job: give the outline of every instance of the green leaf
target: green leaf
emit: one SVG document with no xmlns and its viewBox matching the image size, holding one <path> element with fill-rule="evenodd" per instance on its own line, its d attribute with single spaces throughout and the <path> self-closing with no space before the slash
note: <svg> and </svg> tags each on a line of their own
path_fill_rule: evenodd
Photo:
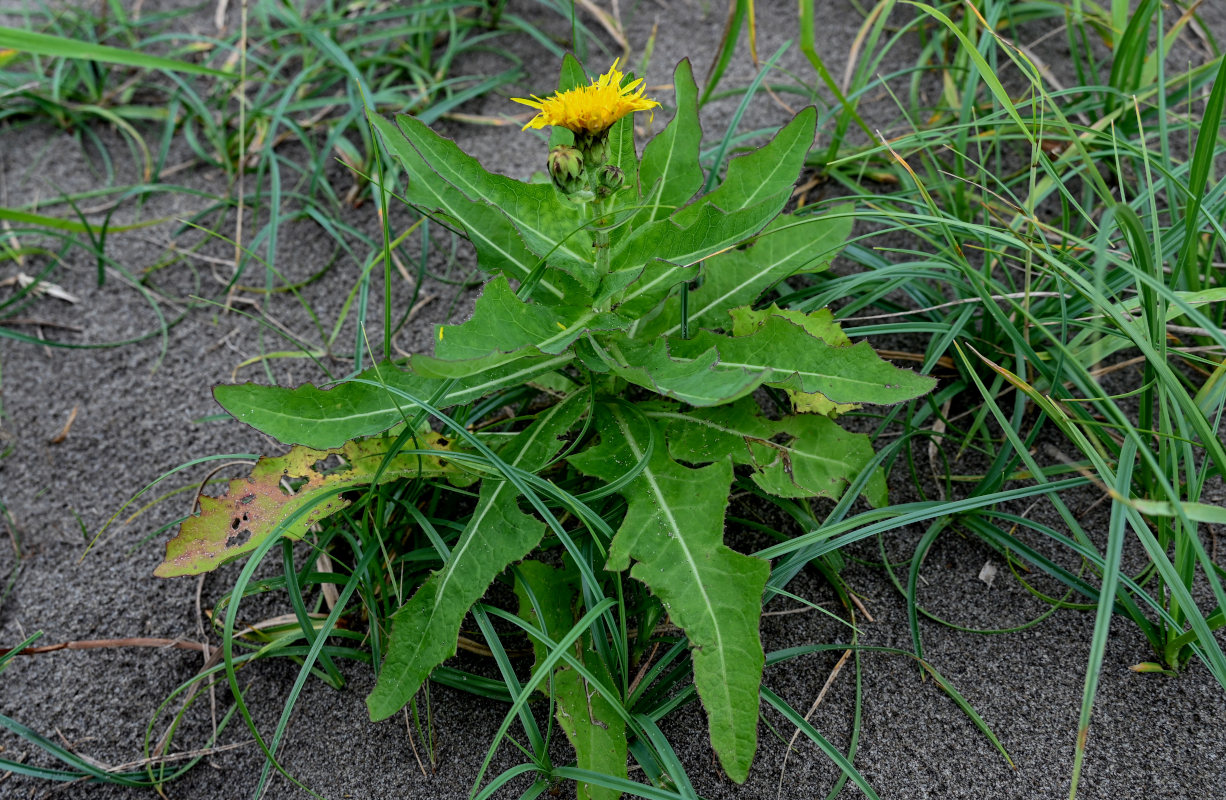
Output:
<svg viewBox="0 0 1226 800">
<path fill-rule="evenodd" d="M 366 699 L 372 721 L 388 718 L 408 703 L 434 668 L 456 652 L 457 637 L 463 618 L 507 566 L 525 557 L 540 541 L 547 529 L 543 521 L 519 511 L 516 490 L 510 481 L 484 480 L 472 516 L 439 570 L 431 573 L 411 599 L 392 616 L 393 627 L 386 657 L 374 690 Z M 499 454 L 509 465 L 532 473 L 544 467 L 564 444 L 558 437 L 566 433 L 587 408 L 584 395 L 577 395 L 546 410 Z"/>
<path fill-rule="evenodd" d="M 778 316 L 800 325 L 806 332 L 833 347 L 851 346 L 851 341 L 842 330 L 829 309 L 821 309 L 807 314 L 801 311 L 780 309 L 773 304 L 769 308 L 757 311 L 747 307 L 732 309 L 729 313 L 733 320 L 732 331 L 734 336 L 749 335 L 762 325 L 768 316 Z M 813 413 L 833 417 L 860 408 L 858 403 L 836 403 L 819 392 L 806 392 L 788 389 L 787 393 L 795 411 L 799 413 Z"/>
<path fill-rule="evenodd" d="M 608 352 L 618 360 L 612 369 L 619 377 L 660 394 L 697 406 L 711 406 L 733 401 L 750 393 L 760 386 L 769 374 L 769 370 L 722 369 L 719 363 L 720 355 L 714 347 L 682 359 L 672 358 L 669 353 L 669 341 L 660 338 L 649 344 L 615 339 L 608 343 Z"/>
<path fill-rule="evenodd" d="M 484 202 L 506 215 L 529 249 L 552 266 L 562 268 L 589 291 L 595 288 L 597 277 L 591 263 L 592 241 L 583 209 L 564 200 L 552 184 L 529 184 L 486 171 L 475 158 L 465 153 L 452 141 L 438 135 L 422 122 L 410 116 L 401 115 L 395 118 L 403 135 L 434 172 L 430 179 L 446 181 L 470 200 Z"/>
<path fill-rule="evenodd" d="M 518 600 L 518 615 L 523 619 L 533 623 L 552 639 L 558 639 L 574 625 L 573 605 L 578 585 L 578 572 L 573 569 L 558 569 L 538 561 L 526 560 L 517 565 L 514 592 Z M 545 660 L 549 650 L 540 638 L 529 635 L 534 654 L 533 674 Z M 541 616 L 531 602 L 529 591 L 534 596 L 540 608 Z"/>
<path fill-rule="evenodd" d="M 504 276 L 498 276 L 486 284 L 475 305 L 471 319 L 461 325 L 439 325 L 434 357 L 415 355 L 411 362 L 415 373 L 432 378 L 460 378 L 473 376 L 527 354 L 558 355 L 587 330 L 613 330 L 627 327 L 630 321 L 609 313 L 598 313 L 589 308 L 548 306 L 520 301 Z"/>
<path fill-rule="evenodd" d="M 704 330 L 690 340 L 669 339 L 672 359 L 706 358 L 706 353 L 713 349 L 719 353 L 719 363 L 711 370 L 714 375 L 737 372 L 760 375 L 767 384 L 806 393 L 819 392 L 834 402 L 891 405 L 918 397 L 930 391 L 935 384 L 934 379 L 896 367 L 881 359 L 865 341 L 849 346 L 830 345 L 809 331 L 813 324 L 800 325 L 784 314 L 764 315 L 749 334 L 727 338 Z"/>
<path fill-rule="evenodd" d="M 644 147 L 640 171 L 643 209 L 635 216 L 632 228 L 669 216 L 701 189 L 704 177 L 699 161 L 701 133 L 697 109 L 697 89 L 688 57 L 678 64 L 674 73 L 674 90 L 676 101 L 676 112 L 669 124 Z"/>
<path fill-rule="evenodd" d="M 236 75 L 184 61 L 156 56 L 135 51 L 9 27 L 0 27 L 0 50 L 11 49 L 43 56 L 71 58 L 123 65 L 146 69 L 156 69 L 202 75 L 223 79 L 236 80 Z"/>
<path fill-rule="evenodd" d="M 509 218 L 498 209 L 483 200 L 474 200 L 437 176 L 433 168 L 409 142 L 399 128 L 371 111 L 367 116 L 388 150 L 406 170 L 408 178 L 404 196 L 406 201 L 420 208 L 441 214 L 444 220 L 472 242 L 477 252 L 478 266 L 491 273 L 501 272 L 519 281 L 525 280 L 542 259 L 529 249 Z M 578 286 L 565 275 L 549 274 L 538 284 L 537 297 L 546 301 L 558 301 L 578 291 Z"/>
<path fill-rule="evenodd" d="M 671 458 L 664 447 L 656 447 L 645 469 L 620 492 L 628 503 L 626 515 L 611 544 L 607 569 L 622 571 L 634 560 L 630 575 L 646 584 L 662 602 L 672 621 L 684 630 L 690 642 L 696 688 L 708 717 L 712 745 L 726 773 L 737 783 L 745 781 L 757 744 L 758 693 L 764 660 L 759 635 L 762 593 L 770 570 L 768 562 L 738 554 L 723 544 L 724 517 L 732 478 L 732 465 L 727 459 L 697 470 L 684 467 Z M 623 406 L 610 406 L 599 413 L 600 444 L 570 459 L 580 471 L 606 481 L 618 480 L 627 467 L 643 458 L 652 435 L 649 420 L 630 416 Z"/>
<path fill-rule="evenodd" d="M 623 170 L 624 182 L 622 189 L 614 196 L 614 200 L 635 204 L 637 203 L 637 189 L 639 178 L 639 165 L 634 136 L 633 115 L 626 115 L 619 120 L 609 129 L 609 144 L 610 154 L 608 164 Z M 627 75 L 624 82 L 630 82 L 632 75 Z"/>
<path fill-rule="evenodd" d="M 718 188 L 702 197 L 696 205 L 713 204 L 727 211 L 748 207 L 764 201 L 782 191 L 790 192 L 799 175 L 816 133 L 816 109 L 810 106 L 803 109 L 764 146 L 732 159 L 724 179 Z M 681 209 L 676 216 L 680 223 L 697 213 L 694 205 Z"/>
<path fill-rule="evenodd" d="M 853 219 L 847 214 L 851 206 L 842 206 L 829 215 L 800 218 L 789 215 L 781 215 L 768 224 L 748 248 L 729 250 L 708 258 L 702 269 L 702 284 L 689 292 L 689 311 L 690 329 L 729 329 L 731 322 L 728 312 L 732 307 L 752 304 L 781 281 L 799 272 L 814 272 L 826 269 L 851 231 Z M 645 336 L 676 335 L 680 330 L 680 300 L 672 296 L 655 324 L 640 327 Z"/>
<path fill-rule="evenodd" d="M 932 389 L 935 380 L 896 367 L 881 359 L 865 341 L 851 346 L 832 346 L 809 333 L 805 328 L 780 314 L 764 314 L 761 322 L 748 335 L 728 337 L 703 330 L 691 339 L 667 338 L 644 344 L 622 338 L 609 341 L 608 350 L 620 363 L 613 369 L 619 376 L 656 392 L 696 406 L 718 405 L 736 400 L 763 384 L 805 393 L 818 392 L 835 403 L 867 403 L 891 405 L 921 396 Z"/>
<path fill-rule="evenodd" d="M 635 269 L 655 259 L 686 267 L 696 263 L 718 252 L 735 246 L 758 232 L 784 208 L 791 191 L 786 189 L 753 206 L 726 211 L 709 202 L 700 202 L 686 209 L 696 209 L 694 213 L 657 220 L 638 228 L 612 250 L 611 260 L 617 269 Z"/>
<path fill-rule="evenodd" d="M 582 65 L 572 53 L 567 52 L 563 58 L 556 87 L 558 93 L 564 92 L 580 86 L 587 85 L 590 81 Z M 572 145 L 574 141 L 574 136 L 572 132 L 562 126 L 551 126 L 549 142 L 550 148 L 559 145 Z"/>
<path fill-rule="evenodd" d="M 753 480 L 765 491 L 780 497 L 841 497 L 849 484 L 875 456 L 868 435 L 849 432 L 825 417 L 804 415 L 772 420 L 762 417 L 757 403 L 751 398 L 745 398 L 735 403 L 721 407 L 682 412 L 675 408 L 645 411 L 646 415 L 667 425 L 667 441 L 671 456 L 682 462 L 703 464 L 729 457 L 736 463 L 754 468 Z M 886 486 L 883 474 L 879 469 L 870 479 L 864 491 L 865 499 L 876 508 L 886 504 Z"/>
<path fill-rule="evenodd" d="M 1226 525 L 1226 507 L 1206 503 L 1182 501 L 1177 506 L 1169 501 L 1161 501 L 1133 498 L 1122 501 L 1146 515 L 1162 517 L 1175 518 L 1180 517 L 1180 512 L 1190 520 L 1215 525 Z"/>
<path fill-rule="evenodd" d="M 808 497 L 819 496 L 836 499 L 842 496 L 848 485 L 875 456 L 868 434 L 848 432 L 828 418 L 820 415 L 799 415 L 785 418 L 780 425 L 781 431 L 792 438 L 780 447 L 776 460 L 753 475 L 753 480 L 765 491 L 779 497 Z M 878 468 L 864 487 L 863 496 L 874 507 L 883 507 L 887 502 L 887 489 L 884 473 Z"/>
<path fill-rule="evenodd" d="M 554 671 L 553 692 L 557 704 L 556 717 L 576 753 L 576 761 L 579 768 L 623 778 L 627 778 L 625 721 L 602 694 L 589 686 L 584 678 L 570 665 L 562 664 Z M 552 639 L 561 638 L 574 624 L 573 606 L 578 594 L 578 574 L 571 564 L 565 569 L 556 569 L 537 561 L 525 561 L 518 566 L 515 593 L 519 602 L 518 616 L 538 625 Z M 607 686 L 613 685 L 611 677 L 590 645 L 590 635 L 584 635 L 576 651 L 585 668 Z M 590 784 L 579 783 L 579 797 L 594 800 L 616 800 L 621 793 Z M 540 639 L 529 634 L 535 656 L 533 672 L 545 661 L 549 650 Z M 536 599 L 541 616 L 530 600 L 529 590 Z"/>
<path fill-rule="evenodd" d="M 688 282 L 697 277 L 699 270 L 698 264 L 682 265 L 656 259 L 639 268 L 631 270 L 615 270 L 606 278 L 606 282 L 618 281 L 627 284 L 616 303 L 617 313 L 633 319 L 639 318 L 655 309 L 679 283 Z"/>
<path fill-rule="evenodd" d="M 638 317 L 658 304 L 677 283 L 687 279 L 679 270 L 736 245 L 758 232 L 784 208 L 812 140 L 815 127 L 815 110 L 810 107 L 797 114 L 766 146 L 730 161 L 727 178 L 720 187 L 670 215 L 640 225 L 612 248 L 611 258 L 616 270 L 635 270 L 658 259 L 674 266 L 664 265 L 653 270 L 653 279 L 630 291 L 620 302 L 628 307 L 621 313 Z"/>
<path fill-rule="evenodd" d="M 248 477 L 232 480 L 222 497 L 200 497 L 201 511 L 183 522 L 177 535 L 167 543 L 165 561 L 154 570 L 160 578 L 204 573 L 253 551 L 273 533 L 299 539 L 310 526 L 350 505 L 339 493 L 346 489 L 370 484 L 378 473 L 379 483 L 403 477 L 441 477 L 452 470 L 442 458 L 403 452 L 386 459 L 395 436 L 351 441 L 339 448 L 324 450 L 296 447 L 284 456 L 260 458 Z M 425 426 L 407 447 L 444 453 L 451 449 L 451 441 Z M 328 459 L 337 455 L 343 463 L 335 469 L 327 469 Z"/>
<path fill-rule="evenodd" d="M 292 389 L 254 384 L 224 385 L 214 388 L 214 395 L 219 404 L 236 419 L 286 444 L 299 444 L 321 449 L 338 447 L 348 440 L 381 432 L 405 421 L 417 408 L 393 392 L 402 392 L 427 400 L 447 385 L 445 381 L 427 378 L 385 362 L 359 374 L 356 379 L 364 382 L 345 381 L 326 391 L 309 384 Z M 526 357 L 455 382 L 435 407 L 442 408 L 474 401 L 492 392 L 541 379 L 569 362 L 571 355 Z"/>
<path fill-rule="evenodd" d="M 568 740 L 576 750 L 576 767 L 616 778 L 627 778 L 627 755 L 628 749 L 625 720 L 617 713 L 608 699 L 597 690 L 589 686 L 587 682 L 573 667 L 560 667 L 554 674 L 554 691 L 557 703 L 556 717 Z M 578 800 L 616 800 L 622 796 L 621 792 L 591 783 L 579 782 L 577 788 Z M 583 665 L 607 686 L 612 684 L 610 677 L 591 648 L 583 650 Z"/>
</svg>

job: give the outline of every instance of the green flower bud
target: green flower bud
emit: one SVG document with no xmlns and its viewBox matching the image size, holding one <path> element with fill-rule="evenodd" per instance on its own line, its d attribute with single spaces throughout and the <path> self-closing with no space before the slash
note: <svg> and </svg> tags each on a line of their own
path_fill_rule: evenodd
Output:
<svg viewBox="0 0 1226 800">
<path fill-rule="evenodd" d="M 589 167 L 605 164 L 608 160 L 610 155 L 610 149 L 608 143 L 608 129 L 595 133 L 581 133 L 575 135 L 575 145 L 582 151 Z"/>
<path fill-rule="evenodd" d="M 625 178 L 623 170 L 613 165 L 604 165 L 598 170 L 596 175 L 598 187 L 598 192 L 607 196 L 612 194 L 619 190 L 623 186 Z"/>
<path fill-rule="evenodd" d="M 564 194 L 568 195 L 587 188 L 584 176 L 584 158 L 578 149 L 563 145 L 558 145 L 550 151 L 547 162 L 550 175 L 556 187 Z"/>
</svg>

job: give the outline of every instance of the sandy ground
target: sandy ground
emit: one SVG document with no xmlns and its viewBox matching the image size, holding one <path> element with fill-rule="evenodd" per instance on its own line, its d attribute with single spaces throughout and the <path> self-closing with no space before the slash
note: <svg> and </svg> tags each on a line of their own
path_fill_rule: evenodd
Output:
<svg viewBox="0 0 1226 800">
<path fill-rule="evenodd" d="M 0 497 L 21 554 L 15 586 L 0 607 L 0 643 L 8 647 L 41 630 L 46 642 L 139 636 L 198 639 L 197 581 L 153 579 L 168 533 L 157 530 L 187 506 L 180 494 L 129 524 L 112 527 L 83 559 L 85 544 L 137 489 L 189 459 L 210 454 L 268 452 L 275 445 L 237 423 L 220 419 L 209 389 L 235 379 L 270 380 L 261 364 L 242 365 L 261 351 L 261 327 L 248 317 L 207 307 L 192 311 L 167 334 L 117 348 L 51 349 L 0 338 L 0 452 Z M 1021 633 L 985 637 L 922 621 L 926 656 L 966 696 L 1004 743 L 1017 765 L 1013 769 L 947 697 L 905 657 L 865 655 L 860 666 L 864 705 L 856 765 L 884 798 L 1050 798 L 1066 796 L 1093 617 L 1063 610 Z M 1226 785 L 1226 695 L 1207 670 L 1195 664 L 1177 678 L 1137 675 L 1127 667 L 1151 657 L 1140 634 L 1119 620 L 1107 648 L 1080 798 L 1215 797 Z M 465 796 L 505 708 L 443 687 L 432 689 L 435 764 L 420 767 L 402 720 L 371 724 L 362 703 L 372 677 L 361 665 L 348 668 L 345 691 L 309 683 L 280 752 L 287 772 L 325 798 L 450 798 Z M 200 655 L 182 650 L 130 648 L 51 654 L 17 660 L 0 679 L 0 707 L 4 714 L 108 766 L 139 760 L 148 717 L 172 690 L 200 668 Z M 745 786 L 732 785 L 716 769 L 699 708 L 689 705 L 663 726 L 703 798 L 823 798 L 837 778 L 837 770 L 803 738 L 785 760 L 792 729 L 774 712 L 764 711 L 759 757 Z M 976 578 L 991 553 L 974 539 L 947 533 L 926 560 L 921 601 L 928 609 L 965 628 L 1018 625 L 1045 610 L 1003 566 L 991 589 Z M 113 269 L 99 288 L 94 262 L 76 251 L 54 279 L 81 302 L 44 299 L 23 315 L 77 328 L 20 328 L 77 344 L 112 342 L 158 329 L 152 307 Z M 9 206 L 88 188 L 97 180 L 76 142 L 56 129 L 0 129 L 0 164 Z M 629 41 L 639 52 L 658 21 L 658 37 L 646 80 L 652 86 L 669 82 L 674 60 L 689 55 L 702 75 L 718 45 L 723 19 L 722 3 L 643 0 L 625 13 Z M 263 759 L 238 723 L 221 737 L 226 748 L 165 789 L 169 798 L 225 799 L 251 796 Z M 439 128 L 498 171 L 524 178 L 544 163 L 543 144 L 516 130 L 445 123 Z M 880 571 L 852 565 L 847 575 L 874 619 L 862 622 L 864 644 L 909 648 L 905 604 Z M 837 653 L 800 659 L 768 669 L 766 684 L 803 711 L 811 707 L 839 658 Z M 267 661 L 243 672 L 255 716 L 266 732 L 273 727 L 297 668 Z M 766 649 L 847 640 L 843 629 L 819 614 L 769 616 L 763 625 Z M 848 661 L 811 720 L 837 747 L 850 741 L 857 669 Z M 304 297 L 329 329 L 356 279 L 358 264 L 343 256 L 324 278 L 304 289 Z M 424 350 L 432 323 L 464 315 L 468 297 L 453 307 L 454 288 L 430 281 L 422 293 L 436 295 L 397 342 L 406 351 Z M 309 275 L 333 250 L 313 224 L 299 223 L 284 239 L 281 267 L 293 275 Z M 818 28 L 822 53 L 834 65 L 850 50 L 860 18 L 845 0 L 830 1 Z M 117 264 L 136 274 L 159 258 L 167 226 L 138 235 L 114 236 L 107 251 Z M 759 0 L 760 53 L 766 56 L 795 34 L 794 2 Z M 158 284 L 178 294 L 217 292 L 207 261 L 190 260 L 159 273 Z M 557 66 L 527 41 L 502 40 L 530 65 L 524 91 L 546 91 Z M 268 307 L 272 318 L 307 341 L 319 342 L 310 318 L 292 298 L 277 295 Z M 307 360 L 271 361 L 270 372 L 283 385 L 324 377 Z M 41 797 L 55 786 L 15 776 L 0 778 L 0 798 Z M 149 793 L 97 784 L 61 788 L 59 796 L 89 798 L 147 797 Z M 190 214 L 190 202 L 176 199 L 165 207 L 121 208 L 115 220 Z M 767 98 L 758 98 L 741 129 L 774 126 L 786 117 Z M 722 133 L 737 101 L 714 102 L 703 114 L 707 133 Z M 207 576 L 200 589 L 206 608 L 227 590 L 234 569 Z M 352 370 L 353 332 L 345 330 L 336 357 L 323 362 L 336 375 Z M 888 534 L 886 549 L 896 559 L 907 554 L 922 531 L 902 529 Z M 4 734 L 3 755 L 48 764 L 35 747 Z M 373 235 L 378 223 L 371 204 L 345 212 L 345 221 Z M 492 95 L 462 109 L 477 114 L 516 113 L 505 98 Z M 831 599 L 817 577 L 802 575 L 792 589 L 819 602 Z M 743 87 L 755 72 L 742 49 L 725 82 Z M 220 175 L 198 168 L 177 179 L 220 192 Z M 279 775 L 265 794 L 269 799 L 309 796 Z M 185 747 L 202 744 L 207 722 L 194 718 L 178 741 Z M 520 762 L 518 752 L 505 744 L 495 756 L 491 776 Z M 884 95 L 875 123 L 887 130 L 898 116 Z M 1069 498 L 1093 522 L 1096 493 Z M 501 56 L 491 52 L 463 70 L 502 68 Z M 800 76 L 810 73 L 794 48 L 781 61 Z M 0 575 L 14 569 L 14 549 L 0 546 Z M 907 478 L 897 475 L 892 500 L 910 500 Z M 472 258 L 461 248 L 453 275 L 465 275 Z M 510 6 L 546 20 L 536 4 L 523 0 Z M 520 779 L 496 795 L 516 798 L 527 784 Z M 225 258 L 226 247 L 208 244 L 201 253 Z M 339 168 L 331 175 L 342 192 L 350 180 Z M 398 281 L 393 292 L 406 303 L 410 288 Z M 853 552 L 876 559 L 875 542 Z M 270 335 L 264 349 L 283 349 Z M 383 293 L 376 275 L 371 297 Z M 1058 64 L 1059 45 L 1046 56 Z"/>
</svg>

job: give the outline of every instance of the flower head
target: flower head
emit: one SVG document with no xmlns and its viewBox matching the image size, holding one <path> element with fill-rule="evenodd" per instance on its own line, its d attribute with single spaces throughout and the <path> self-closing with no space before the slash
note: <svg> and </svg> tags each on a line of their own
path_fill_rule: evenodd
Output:
<svg viewBox="0 0 1226 800">
<path fill-rule="evenodd" d="M 592 81 L 591 85 L 577 87 L 543 99 L 533 95 L 531 99 L 511 98 L 516 102 L 535 108 L 540 112 L 523 127 L 538 129 L 548 126 L 559 126 L 569 129 L 578 136 L 599 137 L 621 118 L 632 112 L 660 107 L 658 102 L 642 97 L 645 89 L 641 78 L 622 87 L 623 73 L 617 69 L 619 59 L 614 61 L 609 71 Z"/>
</svg>

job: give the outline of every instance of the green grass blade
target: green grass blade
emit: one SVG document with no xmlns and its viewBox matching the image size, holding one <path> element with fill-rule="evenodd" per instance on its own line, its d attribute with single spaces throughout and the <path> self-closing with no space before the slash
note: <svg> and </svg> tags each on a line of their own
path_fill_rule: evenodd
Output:
<svg viewBox="0 0 1226 800">
<path fill-rule="evenodd" d="M 30 31 L 0 26 L 0 48 L 7 48 L 44 56 L 97 61 L 141 68 L 191 73 L 229 80 L 233 80 L 235 76 L 228 73 L 188 62 L 171 59 L 104 45 Z"/>
</svg>

